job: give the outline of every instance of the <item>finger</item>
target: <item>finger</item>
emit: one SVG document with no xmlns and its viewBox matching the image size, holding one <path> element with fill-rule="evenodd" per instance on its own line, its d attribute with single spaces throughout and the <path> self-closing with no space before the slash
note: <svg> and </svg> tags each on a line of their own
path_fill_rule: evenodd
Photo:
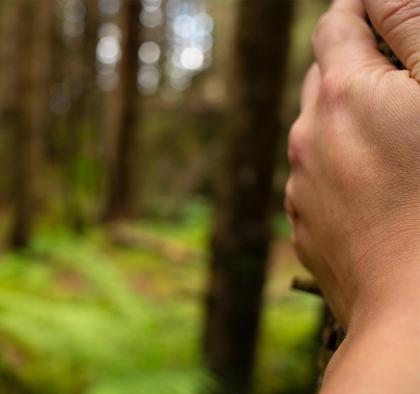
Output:
<svg viewBox="0 0 420 394">
<path fill-rule="evenodd" d="M 307 222 L 308 215 L 311 216 L 311 210 L 313 207 L 311 195 L 308 191 L 308 182 L 302 174 L 295 171 L 293 171 L 287 182 L 285 193 L 285 209 L 291 219 L 295 222 L 302 221 Z"/>
<path fill-rule="evenodd" d="M 317 61 L 320 66 L 322 74 L 332 67 L 340 70 L 358 67 L 367 64 L 371 65 L 376 64 L 390 67 L 389 63 L 383 55 L 378 51 L 375 38 L 365 19 L 362 0 L 335 0 L 329 11 L 321 18 L 314 35 L 313 42 L 315 54 Z"/>
<path fill-rule="evenodd" d="M 292 171 L 292 173 L 288 180 L 286 187 L 286 193 L 285 206 L 292 232 L 292 242 L 299 258 L 302 263 L 309 268 L 310 264 L 310 258 L 314 256 L 314 249 L 310 230 L 312 221 L 311 218 L 317 211 L 310 193 L 311 189 L 307 178 L 301 174 L 297 174 Z"/>
<path fill-rule="evenodd" d="M 420 82 L 420 0 L 364 0 L 365 7 L 372 22 L 379 33 L 389 45 L 414 78 Z"/>
<path fill-rule="evenodd" d="M 286 195 L 285 199 L 284 200 L 284 208 L 287 214 L 289 221 L 290 224 L 292 225 L 299 220 L 299 216 L 298 212 L 295 207 L 292 201 L 289 196 Z"/>
<path fill-rule="evenodd" d="M 315 103 L 317 99 L 319 93 L 319 89 L 321 80 L 321 75 L 318 63 L 313 63 L 307 73 L 303 84 L 301 96 L 301 109 L 304 109 L 307 105 Z"/>
<path fill-rule="evenodd" d="M 304 224 L 300 222 L 296 222 L 292 227 L 291 239 L 294 249 L 299 260 L 302 264 L 305 267 L 311 272 L 315 274 L 314 269 L 316 265 L 314 262 L 314 257 L 316 254 L 316 248 L 313 240 L 310 233 Z"/>
<path fill-rule="evenodd" d="M 363 17 L 365 13 L 365 12 L 362 0 L 334 0 L 330 8 L 330 10 L 338 10 L 340 11 L 354 13 Z"/>
</svg>

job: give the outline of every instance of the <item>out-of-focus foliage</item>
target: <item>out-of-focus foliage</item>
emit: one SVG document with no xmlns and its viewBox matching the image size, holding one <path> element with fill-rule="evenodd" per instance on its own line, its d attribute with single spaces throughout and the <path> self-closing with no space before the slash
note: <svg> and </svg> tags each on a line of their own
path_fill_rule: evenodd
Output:
<svg viewBox="0 0 420 394">
<path fill-rule="evenodd" d="M 317 320 L 315 311 L 319 310 L 318 300 L 308 297 L 284 296 L 280 299 L 271 301 L 267 306 L 263 327 L 263 337 L 260 352 L 260 362 L 257 385 L 257 393 L 266 394 L 272 393 L 293 394 L 307 393 L 311 383 L 316 379 L 316 371 L 312 366 L 316 364 L 316 355 L 319 344 L 316 340 Z"/>
<path fill-rule="evenodd" d="M 15 371 L 34 392 L 51 393 L 75 393 L 80 391 L 97 394 L 153 392 L 172 393 L 192 393 L 197 388 L 208 384 L 208 379 L 200 368 L 197 358 L 197 306 L 190 304 L 176 304 L 161 306 L 139 297 L 129 288 L 127 274 L 116 268 L 105 255 L 83 241 L 56 235 L 41 238 L 34 243 L 29 256 L 5 256 L 2 262 L 0 300 L 0 331 L 4 342 L 10 349 L 9 360 L 6 353 L 4 362 L 17 363 Z M 64 290 L 62 281 L 73 288 L 70 292 Z"/>
<path fill-rule="evenodd" d="M 93 230 L 82 239 L 61 228 L 53 229 L 45 222 L 28 250 L 22 253 L 4 255 L 0 261 L 0 342 L 2 349 L 0 376 L 2 370 L 11 375 L 30 393 L 55 394 L 111 394 L 130 393 L 194 394 L 200 388 L 208 387 L 214 384 L 200 364 L 200 341 L 201 295 L 205 274 L 205 261 L 173 262 L 157 253 L 112 245 L 102 230 Z M 276 283 L 268 297 L 267 311 L 265 316 L 258 377 L 258 393 L 297 393 L 311 378 L 314 349 L 313 341 L 317 318 L 317 309 L 312 298 L 286 293 L 288 279 L 282 275 L 282 283 Z M 176 225 L 163 221 L 146 220 L 136 228 L 171 244 L 192 247 L 204 253 L 210 213 L 208 206 L 198 199 L 186 208 L 181 222 Z M 24 391 L 9 391 L 16 394 Z"/>
</svg>

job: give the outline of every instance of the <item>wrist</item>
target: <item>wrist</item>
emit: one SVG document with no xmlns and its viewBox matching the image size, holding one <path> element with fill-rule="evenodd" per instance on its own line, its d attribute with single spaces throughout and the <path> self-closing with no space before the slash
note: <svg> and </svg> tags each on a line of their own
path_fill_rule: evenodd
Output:
<svg viewBox="0 0 420 394">
<path fill-rule="evenodd" d="M 420 236 L 416 228 L 416 232 L 402 232 L 389 236 L 387 240 L 380 243 L 363 255 L 363 259 L 358 259 L 353 268 L 353 280 L 351 301 L 346 318 L 345 325 L 349 332 L 351 328 L 363 325 L 368 321 L 385 316 L 397 315 L 403 311 L 415 313 L 420 306 Z"/>
<path fill-rule="evenodd" d="M 419 298 L 414 299 L 410 298 L 396 297 L 395 302 L 380 302 L 376 308 L 359 310 L 360 314 L 354 315 L 348 330 L 346 338 L 332 359 L 327 369 L 321 394 L 364 394 L 368 392 L 372 394 L 416 394 L 420 383 L 420 375 L 417 370 L 420 363 L 420 314 L 418 313 L 420 306 Z"/>
</svg>

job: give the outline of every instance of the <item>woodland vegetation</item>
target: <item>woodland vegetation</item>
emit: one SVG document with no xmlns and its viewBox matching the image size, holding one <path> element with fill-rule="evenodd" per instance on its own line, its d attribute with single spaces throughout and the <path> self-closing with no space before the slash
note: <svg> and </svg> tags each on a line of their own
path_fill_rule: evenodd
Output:
<svg viewBox="0 0 420 394">
<path fill-rule="evenodd" d="M 310 37 L 313 26 L 326 5 L 326 1 L 206 0 L 1 0 L 0 11 L 0 261 L 0 392 L 7 394 L 187 394 L 199 393 L 240 394 L 309 394 L 315 391 L 323 305 L 316 297 L 291 291 L 290 284 L 295 275 L 307 275 L 297 262 L 288 239 L 289 232 L 283 209 L 283 188 L 288 171 L 286 148 L 288 130 L 298 111 L 300 82 L 311 60 Z"/>
</svg>

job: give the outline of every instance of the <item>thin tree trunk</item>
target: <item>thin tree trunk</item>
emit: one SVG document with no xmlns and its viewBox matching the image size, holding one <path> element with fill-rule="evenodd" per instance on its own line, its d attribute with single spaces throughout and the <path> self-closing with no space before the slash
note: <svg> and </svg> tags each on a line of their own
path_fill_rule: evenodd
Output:
<svg viewBox="0 0 420 394">
<path fill-rule="evenodd" d="M 1 119 L 2 134 L 0 144 L 0 167 L 5 168 L 10 167 L 11 153 L 11 148 L 13 141 L 14 133 L 19 116 L 17 104 L 19 99 L 17 89 L 18 85 L 16 69 L 16 65 L 19 61 L 18 44 L 17 39 L 10 39 L 10 37 L 17 37 L 20 23 L 18 9 L 13 0 L 8 0 L 0 3 L 0 40 L 2 44 L 0 47 L 0 97 Z M 0 200 L 1 204 L 6 203 L 10 200 L 12 174 L 8 171 L 3 171 L 1 175 L 0 196 Z"/>
<path fill-rule="evenodd" d="M 138 54 L 141 32 L 141 25 L 139 21 L 139 15 L 141 11 L 141 2 L 136 0 L 127 0 L 122 3 L 123 32 L 122 47 L 122 57 L 120 69 L 120 86 L 114 94 L 120 95 L 121 103 L 121 112 L 119 116 L 118 129 L 116 135 L 116 150 L 109 161 L 107 189 L 104 218 L 107 222 L 121 219 L 132 219 L 138 215 L 139 156 L 140 138 L 139 116 L 140 112 L 140 98 L 137 86 L 138 60 Z"/>
<path fill-rule="evenodd" d="M 271 238 L 270 216 L 273 199 L 273 180 L 276 153 L 280 135 L 279 111 L 285 78 L 285 71 L 293 7 L 293 1 L 246 0 L 238 3 L 239 9 L 236 32 L 232 51 L 235 63 L 231 74 L 230 89 L 231 93 L 225 157 L 218 187 L 218 201 L 216 209 L 216 218 L 212 236 L 209 289 L 208 293 L 204 345 L 207 364 L 223 384 L 220 392 L 240 394 L 250 392 L 256 356 L 256 349 L 263 299 L 263 290 L 266 274 L 268 251 Z"/>
<path fill-rule="evenodd" d="M 70 109 L 66 116 L 66 129 L 63 153 L 65 163 L 64 190 L 68 220 L 73 230 L 79 233 L 83 232 L 86 226 L 88 217 L 87 208 L 87 189 L 86 168 L 81 164 L 87 159 L 89 147 L 87 145 L 88 141 L 93 139 L 93 129 L 95 121 L 95 91 L 96 85 L 95 72 L 96 48 L 99 16 L 97 0 L 83 0 L 82 4 L 85 9 L 85 25 L 84 34 L 80 37 L 71 39 L 68 45 L 66 66 L 67 70 L 66 75 L 70 81 L 71 95 Z"/>
<path fill-rule="evenodd" d="M 19 60 L 17 64 L 19 83 L 19 99 L 17 112 L 16 127 L 14 134 L 14 210 L 13 225 L 11 235 L 11 242 L 13 247 L 23 247 L 27 245 L 31 234 L 36 199 L 35 180 L 39 163 L 40 143 L 46 127 L 48 107 L 48 93 L 51 21 L 52 2 L 48 0 L 37 1 L 27 0 L 18 0 L 16 5 L 19 9 L 21 23 L 17 35 L 19 55 Z"/>
</svg>

